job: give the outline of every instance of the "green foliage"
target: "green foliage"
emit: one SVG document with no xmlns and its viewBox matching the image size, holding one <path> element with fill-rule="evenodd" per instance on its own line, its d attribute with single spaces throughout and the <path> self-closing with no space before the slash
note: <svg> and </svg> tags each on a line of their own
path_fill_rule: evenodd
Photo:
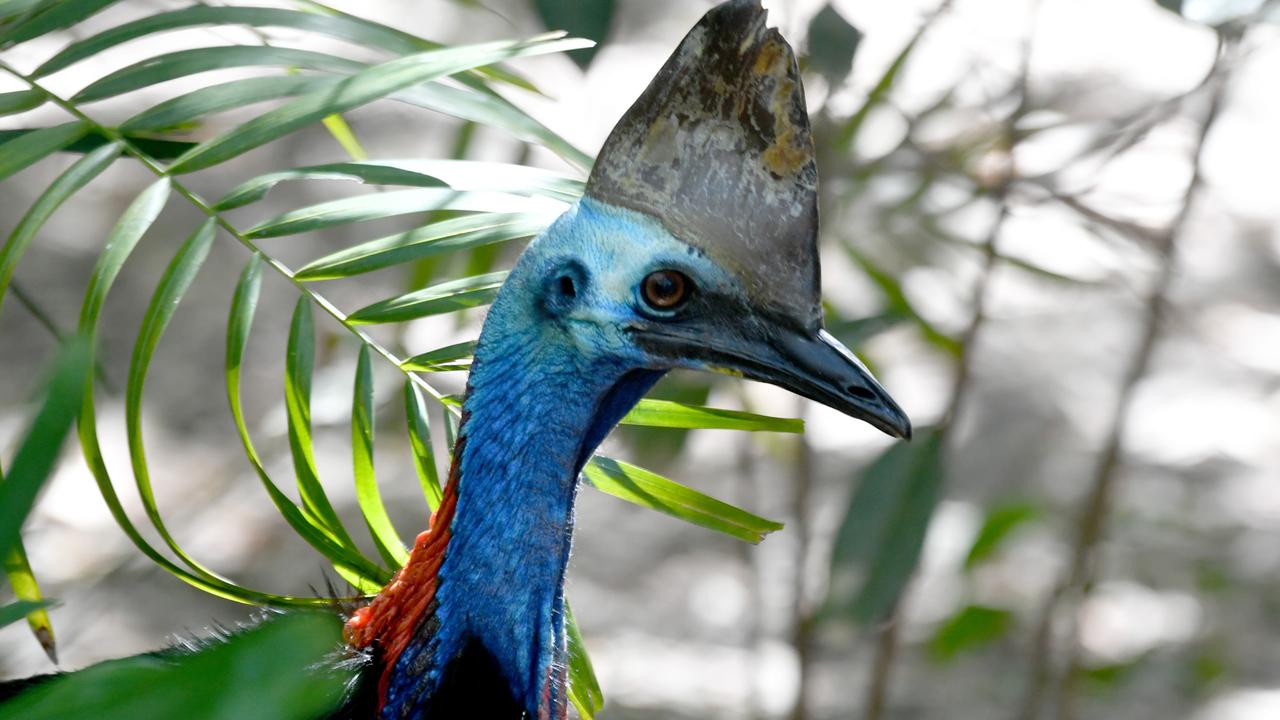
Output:
<svg viewBox="0 0 1280 720">
<path fill-rule="evenodd" d="M 566 603 L 566 630 L 569 661 L 569 685 L 570 699 L 583 720 L 590 720 L 604 708 L 604 697 L 585 647 L 585 643 L 571 609 Z"/>
<path fill-rule="evenodd" d="M 76 141 L 88 133 L 91 127 L 88 123 L 77 121 L 42 129 L 15 137 L 0 145 L 0 181 L 17 172 Z"/>
<path fill-rule="evenodd" d="M 193 720 L 238 720 L 251 717 L 306 720 L 322 716 L 337 706 L 355 670 L 337 670 L 324 661 L 341 646 L 341 620 L 329 613 L 295 613 L 272 620 L 197 653 L 144 655 L 105 663 L 49 681 L 0 706 L 0 716 L 33 720 L 92 717 L 104 720 L 148 718 L 187 718 Z"/>
<path fill-rule="evenodd" d="M 545 27 L 550 30 L 562 30 L 574 36 L 586 38 L 595 41 L 596 46 L 569 51 L 568 56 L 584 69 L 589 65 L 599 47 L 599 43 L 603 42 L 609 31 L 615 11 L 616 0 L 533 0 L 533 4 Z"/>
<path fill-rule="evenodd" d="M 20 600 L 0 607 L 0 628 L 14 623 L 42 611 L 50 605 L 51 601 L 40 601 Z"/>
<path fill-rule="evenodd" d="M 832 591 L 828 599 L 827 615 L 846 615 L 863 624 L 879 622 L 889 613 L 915 569 L 943 479 L 942 454 L 942 433 L 922 428 L 912 442 L 893 445 L 864 472 L 837 535 L 832 561 Z"/>
<path fill-rule="evenodd" d="M 57 664 L 56 638 L 47 608 L 54 602 L 45 599 L 29 562 L 23 541 L 19 538 L 3 557 L 3 569 L 18 602 L 10 606 L 13 612 L 19 612 L 26 617 L 28 625 L 37 641 L 53 663 Z M 0 620 L 0 627 L 9 623 Z M 0 610 L 0 615 L 4 614 L 4 610 Z"/>
<path fill-rule="evenodd" d="M 715 531 L 757 544 L 769 533 L 781 529 L 783 525 L 729 505 L 641 468 L 622 461 L 595 455 L 585 469 L 584 476 L 588 484 L 606 493 Z"/>
<path fill-rule="evenodd" d="M 845 20 L 831 4 L 827 4 L 813 19 L 809 26 L 808 44 L 810 67 L 823 75 L 832 86 L 838 86 L 850 74 L 855 54 L 862 37 L 861 32 Z"/>
<path fill-rule="evenodd" d="M 1039 519 L 1041 513 L 1036 506 L 1025 503 L 1016 503 L 996 507 L 989 512 L 973 542 L 964 562 L 964 569 L 971 570 L 993 555 L 1000 547 L 1016 530 L 1024 525 Z"/>
<path fill-rule="evenodd" d="M 25 617 L 34 635 L 51 659 L 56 662 L 55 638 L 52 625 L 46 609 L 52 602 L 44 600 L 27 558 L 20 535 L 21 527 L 34 504 L 41 488 L 53 469 L 80 404 L 83 377 L 91 366 L 84 340 L 77 338 L 65 345 L 53 366 L 53 372 L 44 388 L 42 405 L 20 443 L 7 476 L 0 471 L 0 555 L 5 573 L 18 601 L 0 608 L 0 628 Z"/>
<path fill-rule="evenodd" d="M 962 653 L 990 643 L 1006 635 L 1012 626 L 1014 618 L 1013 613 L 1007 610 L 979 605 L 969 605 L 962 608 L 945 621 L 937 630 L 928 643 L 930 652 L 937 661 L 948 661 Z"/>
<path fill-rule="evenodd" d="M 18 446 L 7 474 L 0 483 L 0 556 L 6 556 L 19 540 L 22 524 L 33 506 L 41 487 L 52 471 L 80 404 L 83 377 L 91 366 L 83 342 L 78 340 L 66 347 L 55 362 L 51 376 L 44 389 L 42 405 Z"/>
</svg>

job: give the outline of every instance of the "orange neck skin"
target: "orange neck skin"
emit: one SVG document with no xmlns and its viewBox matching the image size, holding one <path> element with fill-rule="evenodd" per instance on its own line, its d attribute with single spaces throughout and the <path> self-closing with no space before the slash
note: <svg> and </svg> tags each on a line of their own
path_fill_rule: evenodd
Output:
<svg viewBox="0 0 1280 720">
<path fill-rule="evenodd" d="M 351 647 L 362 649 L 376 647 L 382 669 L 378 687 L 379 707 L 381 712 L 391 674 L 400 656 L 413 639 L 419 627 L 425 620 L 436 593 L 438 572 L 444 560 L 457 501 L 457 465 L 455 461 L 439 507 L 431 517 L 429 529 L 418 535 L 406 564 L 370 603 L 353 614 L 344 627 L 344 638 Z"/>
</svg>

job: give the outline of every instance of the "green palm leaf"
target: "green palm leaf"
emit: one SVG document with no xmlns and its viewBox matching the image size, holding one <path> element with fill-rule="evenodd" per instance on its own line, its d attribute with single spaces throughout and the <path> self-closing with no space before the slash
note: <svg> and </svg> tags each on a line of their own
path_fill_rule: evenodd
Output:
<svg viewBox="0 0 1280 720">
<path fill-rule="evenodd" d="M 171 167 L 171 173 L 186 173 L 216 165 L 327 116 L 354 108 L 406 88 L 469 69 L 516 57 L 554 52 L 584 46 L 583 40 L 559 40 L 557 35 L 527 41 L 486 44 L 430 51 L 401 58 L 368 68 L 350 77 L 331 90 L 314 91 L 291 101 L 197 147 L 180 157 Z"/>
<path fill-rule="evenodd" d="M 51 154 L 66 147 L 87 134 L 91 129 L 91 124 L 81 121 L 78 121 L 34 131 L 0 144 L 0 181 Z"/>
<path fill-rule="evenodd" d="M 309 263 L 297 271 L 295 278 L 308 281 L 348 277 L 422 259 L 435 255 L 472 249 L 486 245 L 534 236 L 548 225 L 547 217 L 539 213 L 480 213 L 434 223 L 411 231 L 369 241 L 330 254 Z"/>
<path fill-rule="evenodd" d="M 485 305 L 493 300 L 508 274 L 504 271 L 439 283 L 424 289 L 372 304 L 353 312 L 348 318 L 349 322 L 356 324 L 387 323 L 398 322 Z"/>
<path fill-rule="evenodd" d="M 328 54 L 307 50 L 266 46 L 247 46 L 233 45 L 183 50 L 148 58 L 111 73 L 90 84 L 70 99 L 72 103 L 85 104 L 117 96 L 178 78 L 219 69 L 268 66 L 273 67 L 296 67 L 342 73 L 358 72 L 364 64 Z"/>
<path fill-rule="evenodd" d="M 393 567 L 403 566 L 408 561 L 408 554 L 388 515 L 379 490 L 374 469 L 374 423 L 373 419 L 374 403 L 374 391 L 368 346 L 362 346 L 358 357 L 353 398 L 352 421 L 352 439 L 357 500 L 374 541 L 387 564 Z"/>
<path fill-rule="evenodd" d="M 769 533 L 780 530 L 783 524 L 763 518 L 710 497 L 662 476 L 634 465 L 596 454 L 584 469 L 585 479 L 591 486 L 606 493 L 702 527 L 720 532 L 748 542 L 758 543 Z"/>
<path fill-rule="evenodd" d="M 36 108 L 45 103 L 47 99 L 46 94 L 38 90 L 13 91 L 0 94 L 0 116 L 19 113 Z"/>
<path fill-rule="evenodd" d="M 46 4 L 24 20 L 5 31 L 0 32 L 0 45 L 15 44 L 39 37 L 47 33 L 69 27 L 84 20 L 117 1 L 118 0 L 79 0 L 75 2 L 52 2 Z"/>
<path fill-rule="evenodd" d="M 233 419 L 247 458 L 272 502 L 292 529 L 331 562 L 342 577 L 359 577 L 358 587 L 376 587 L 385 576 L 382 570 L 371 563 L 358 552 L 343 544 L 338 537 L 319 521 L 302 511 L 271 479 L 252 440 L 243 410 L 241 395 L 241 371 L 259 295 L 263 263 L 260 255 L 254 255 L 246 265 L 237 284 L 232 300 L 227 332 L 225 374 L 228 399 Z"/>
</svg>

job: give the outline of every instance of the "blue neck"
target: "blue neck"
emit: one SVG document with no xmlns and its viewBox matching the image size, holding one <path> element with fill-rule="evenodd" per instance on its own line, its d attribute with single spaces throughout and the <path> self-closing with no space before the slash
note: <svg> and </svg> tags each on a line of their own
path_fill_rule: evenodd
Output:
<svg viewBox="0 0 1280 720">
<path fill-rule="evenodd" d="M 432 637 L 406 650 L 399 660 L 387 697 L 388 709 L 418 704 L 438 691 L 451 659 L 480 647 L 489 654 L 516 703 L 532 718 L 561 716 L 564 705 L 563 583 L 570 550 L 578 474 L 587 458 L 612 427 L 656 381 L 662 373 L 632 369 L 616 359 L 592 359 L 566 342 L 554 319 L 544 316 L 523 283 L 509 281 L 490 312 L 472 366 L 459 441 L 460 469 L 456 512 L 436 594 Z"/>
</svg>

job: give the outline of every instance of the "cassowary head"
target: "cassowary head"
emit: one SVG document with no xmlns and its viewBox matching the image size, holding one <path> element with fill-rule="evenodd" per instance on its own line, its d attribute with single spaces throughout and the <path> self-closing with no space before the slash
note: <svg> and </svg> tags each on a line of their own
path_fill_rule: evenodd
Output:
<svg viewBox="0 0 1280 720">
<path fill-rule="evenodd" d="M 657 371 L 678 368 L 724 371 L 777 385 L 861 419 L 896 437 L 910 436 L 909 419 L 853 354 L 822 329 L 818 238 L 817 171 L 803 90 L 792 50 L 776 29 L 765 28 L 766 13 L 757 0 L 735 0 L 710 11 L 685 39 L 609 136 L 590 176 L 586 197 L 531 246 L 511 277 L 512 295 L 528 299 L 548 322 L 546 327 L 586 355 L 611 354 L 623 363 Z"/>
</svg>

